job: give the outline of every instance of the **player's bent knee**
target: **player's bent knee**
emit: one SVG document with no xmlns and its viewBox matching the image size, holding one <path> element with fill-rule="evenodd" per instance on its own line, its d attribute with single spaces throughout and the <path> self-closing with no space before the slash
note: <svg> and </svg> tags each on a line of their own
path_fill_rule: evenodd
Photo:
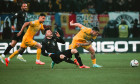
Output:
<svg viewBox="0 0 140 84">
<path fill-rule="evenodd" d="M 41 49 L 42 47 L 42 45 L 38 43 L 36 44 L 36 48 L 37 48 Z"/>
<path fill-rule="evenodd" d="M 64 59 L 65 56 L 64 55 L 60 55 L 60 59 Z"/>
<path fill-rule="evenodd" d="M 91 50 L 90 52 L 93 56 L 95 54 L 94 50 Z"/>
<path fill-rule="evenodd" d="M 71 52 L 73 54 L 77 53 L 79 52 L 75 49 L 72 49 Z"/>
</svg>

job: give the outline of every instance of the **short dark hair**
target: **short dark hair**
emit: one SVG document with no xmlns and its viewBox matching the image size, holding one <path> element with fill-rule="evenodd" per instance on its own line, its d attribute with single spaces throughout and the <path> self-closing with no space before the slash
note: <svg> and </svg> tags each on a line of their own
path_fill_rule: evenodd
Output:
<svg viewBox="0 0 140 84">
<path fill-rule="evenodd" d="M 49 28 L 45 28 L 45 32 L 52 29 Z"/>
<path fill-rule="evenodd" d="M 21 4 L 28 4 L 26 2 L 22 2 Z"/>
<path fill-rule="evenodd" d="M 22 6 L 24 4 L 28 4 L 25 2 L 23 2 L 19 5 Z"/>
<path fill-rule="evenodd" d="M 44 13 L 40 13 L 39 17 L 40 16 L 45 16 L 46 18 L 46 15 Z"/>
<path fill-rule="evenodd" d="M 98 27 L 94 27 L 91 29 L 99 32 L 99 28 Z"/>
</svg>

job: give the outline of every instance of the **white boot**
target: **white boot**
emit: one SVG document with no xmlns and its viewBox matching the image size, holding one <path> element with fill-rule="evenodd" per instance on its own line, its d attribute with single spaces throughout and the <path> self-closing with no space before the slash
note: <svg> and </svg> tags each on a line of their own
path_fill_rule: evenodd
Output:
<svg viewBox="0 0 140 84">
<path fill-rule="evenodd" d="M 21 61 L 26 62 L 26 60 L 22 57 L 23 56 L 19 54 L 17 57 L 17 59 Z"/>
<path fill-rule="evenodd" d="M 1 56 L 0 54 L 0 59 L 3 64 L 5 64 L 5 55 L 3 53 Z"/>
</svg>

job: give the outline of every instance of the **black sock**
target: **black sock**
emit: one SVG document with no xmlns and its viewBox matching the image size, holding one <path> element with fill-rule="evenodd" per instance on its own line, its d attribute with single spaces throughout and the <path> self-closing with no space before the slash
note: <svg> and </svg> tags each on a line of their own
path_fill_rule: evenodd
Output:
<svg viewBox="0 0 140 84">
<path fill-rule="evenodd" d="M 74 64 L 74 61 L 69 58 L 65 57 L 64 56 L 64 61 L 68 63 Z"/>
<path fill-rule="evenodd" d="M 9 53 L 9 51 L 13 48 L 10 44 L 4 52 L 4 56 L 5 55 Z"/>
<path fill-rule="evenodd" d="M 80 66 L 83 66 L 83 64 L 81 60 L 81 56 L 80 58 L 79 53 L 77 53 L 76 52 L 75 57 L 77 60 Z"/>
<path fill-rule="evenodd" d="M 21 48 L 21 51 L 20 49 L 19 53 L 21 56 L 25 50 L 25 48 Z"/>
</svg>

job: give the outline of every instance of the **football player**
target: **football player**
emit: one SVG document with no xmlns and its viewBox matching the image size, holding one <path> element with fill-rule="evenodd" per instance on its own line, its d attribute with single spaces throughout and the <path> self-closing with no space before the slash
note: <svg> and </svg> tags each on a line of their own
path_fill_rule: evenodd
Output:
<svg viewBox="0 0 140 84">
<path fill-rule="evenodd" d="M 22 34 L 19 36 L 17 36 L 17 33 L 21 30 L 22 26 L 25 22 L 25 18 L 27 17 L 27 8 L 28 8 L 26 3 L 22 3 L 21 8 L 21 10 L 14 14 L 15 15 L 11 18 L 11 22 L 12 26 L 11 27 L 14 32 L 14 36 L 12 37 L 12 41 L 10 45 L 8 46 L 4 52 L 0 57 L 0 58 L 3 64 L 5 62 L 3 61 L 5 57 L 5 55 L 7 55 L 12 48 L 16 45 L 18 41 L 22 40 L 24 33 L 23 31 Z M 22 56 L 22 55 L 24 51 L 22 53 L 21 51 L 17 57 L 17 59 L 22 60 L 20 61 L 26 62 L 25 58 L 24 60 Z M 17 19 L 17 20 L 16 29 L 14 25 L 14 20 Z"/>
<path fill-rule="evenodd" d="M 70 26 L 76 26 L 80 28 L 81 29 L 73 38 L 72 42 L 69 46 L 69 49 L 75 49 L 79 47 L 81 47 L 87 50 L 91 53 L 91 57 L 93 65 L 93 67 L 103 67 L 97 64 L 96 63 L 95 53 L 94 49 L 93 49 L 91 44 L 98 35 L 99 34 L 99 30 L 98 27 L 88 28 L 79 23 L 74 23 L 73 20 L 70 22 Z"/>
<path fill-rule="evenodd" d="M 58 32 L 56 32 L 53 34 L 51 30 L 49 29 L 50 28 L 46 29 L 46 32 L 44 40 L 42 42 L 42 54 L 45 56 L 50 56 L 53 61 L 52 60 L 51 66 L 53 69 L 54 65 L 54 64 L 58 64 L 63 61 L 67 62 L 68 63 L 75 64 L 79 66 L 79 68 L 90 68 L 90 67 L 83 65 L 82 60 L 81 62 L 81 57 L 79 55 L 78 51 L 75 49 L 69 49 L 61 52 L 58 48 L 57 42 L 62 43 L 64 44 L 65 42 L 61 37 Z M 73 54 L 74 54 L 76 59 L 75 59 L 73 60 L 75 61 L 71 60 Z M 49 53 L 53 53 L 54 54 L 47 54 Z M 44 52 L 47 51 L 48 53 Z"/>
<path fill-rule="evenodd" d="M 22 42 L 20 46 L 20 48 L 7 58 L 5 58 L 6 66 L 8 66 L 8 64 L 11 58 L 12 58 L 17 54 L 24 51 L 29 45 L 29 47 L 33 47 L 37 48 L 37 49 L 36 64 L 43 65 L 46 63 L 40 61 L 41 49 L 42 46 L 40 46 L 42 45 L 33 40 L 33 38 L 37 31 L 38 32 L 40 29 L 41 31 L 44 35 L 44 31 L 43 22 L 45 21 L 46 15 L 42 13 L 39 15 L 39 19 L 34 21 L 26 22 L 25 22 L 20 31 L 17 35 L 18 36 L 20 36 L 25 28 L 25 27 L 29 26 L 28 29 L 23 37 Z"/>
</svg>

